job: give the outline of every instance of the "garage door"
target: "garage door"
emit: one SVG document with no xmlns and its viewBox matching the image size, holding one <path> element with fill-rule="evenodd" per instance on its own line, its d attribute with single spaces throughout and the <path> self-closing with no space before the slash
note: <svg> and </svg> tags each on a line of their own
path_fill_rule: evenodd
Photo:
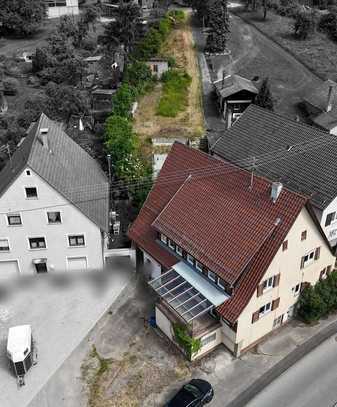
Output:
<svg viewBox="0 0 337 407">
<path fill-rule="evenodd" d="M 4 278 L 13 277 L 17 276 L 19 272 L 18 262 L 16 260 L 14 261 L 0 261 L 0 279 Z"/>
<path fill-rule="evenodd" d="M 86 257 L 72 257 L 74 258 L 69 258 L 67 259 L 68 263 L 68 270 L 83 270 L 87 269 L 87 261 Z"/>
</svg>

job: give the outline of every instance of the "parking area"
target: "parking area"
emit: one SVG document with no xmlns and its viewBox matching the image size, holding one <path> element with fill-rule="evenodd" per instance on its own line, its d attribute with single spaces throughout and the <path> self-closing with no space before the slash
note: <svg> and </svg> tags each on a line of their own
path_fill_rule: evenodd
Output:
<svg viewBox="0 0 337 407">
<path fill-rule="evenodd" d="M 87 335 L 108 308 L 116 299 L 131 279 L 133 274 L 131 265 L 120 262 L 112 265 L 106 272 L 65 274 L 61 275 L 42 275 L 6 282 L 1 281 L 0 290 L 0 381 L 1 385 L 0 400 L 0 407 L 27 406 L 73 351 Z M 26 385 L 18 389 L 16 379 L 10 374 L 6 353 L 7 332 L 9 327 L 29 323 L 32 327 L 33 335 L 37 345 L 38 363 L 26 376 Z"/>
</svg>

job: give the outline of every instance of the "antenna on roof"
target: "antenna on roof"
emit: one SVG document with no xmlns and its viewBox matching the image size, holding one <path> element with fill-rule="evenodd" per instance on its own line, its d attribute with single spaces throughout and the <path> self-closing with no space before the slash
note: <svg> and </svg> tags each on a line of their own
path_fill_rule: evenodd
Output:
<svg viewBox="0 0 337 407">
<path fill-rule="evenodd" d="M 254 177 L 254 173 L 255 169 L 256 159 L 254 155 L 252 158 L 252 167 L 250 183 L 249 190 L 252 191 L 253 187 Z"/>
</svg>

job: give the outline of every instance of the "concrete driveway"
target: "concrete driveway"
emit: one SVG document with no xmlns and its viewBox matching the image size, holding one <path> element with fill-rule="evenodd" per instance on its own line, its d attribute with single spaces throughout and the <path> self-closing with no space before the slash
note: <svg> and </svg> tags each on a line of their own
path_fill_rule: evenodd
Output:
<svg viewBox="0 0 337 407">
<path fill-rule="evenodd" d="M 113 303 L 132 277 L 132 272 L 127 272 L 124 266 L 120 265 L 112 267 L 109 271 L 95 274 L 81 273 L 66 277 L 61 275 L 54 278 L 50 275 L 41 275 L 34 278 L 19 280 L 20 284 L 12 282 L 0 287 L 0 407 L 7 407 L 26 406 L 43 387 L 60 366 L 87 335 L 108 308 Z M 6 357 L 6 337 L 9 326 L 31 324 L 38 351 L 38 363 L 26 376 L 26 385 L 20 388 L 17 387 L 16 379 L 11 375 Z M 129 266 L 129 270 L 133 268 Z"/>
</svg>

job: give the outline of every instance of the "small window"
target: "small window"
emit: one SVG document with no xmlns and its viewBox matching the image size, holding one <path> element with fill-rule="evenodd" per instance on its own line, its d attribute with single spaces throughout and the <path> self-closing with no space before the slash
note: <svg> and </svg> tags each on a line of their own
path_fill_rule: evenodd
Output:
<svg viewBox="0 0 337 407">
<path fill-rule="evenodd" d="M 331 212 L 333 213 L 329 213 L 326 218 L 325 226 L 328 226 L 335 220 L 336 216 L 336 212 Z"/>
<path fill-rule="evenodd" d="M 0 252 L 7 252 L 11 249 L 9 247 L 9 243 L 8 239 L 0 239 Z"/>
<path fill-rule="evenodd" d="M 26 194 L 26 198 L 30 199 L 33 198 L 37 198 L 37 188 L 35 187 L 27 187 L 25 188 Z"/>
<path fill-rule="evenodd" d="M 306 230 L 302 232 L 301 235 L 301 241 L 302 241 L 306 240 L 307 236 L 307 231 Z"/>
<path fill-rule="evenodd" d="M 263 289 L 266 290 L 267 290 L 273 287 L 274 281 L 274 277 L 275 276 L 271 277 L 264 281 L 263 285 Z"/>
<path fill-rule="evenodd" d="M 271 310 L 271 303 L 268 303 L 266 304 L 260 308 L 259 313 L 260 316 L 264 315 L 270 312 Z"/>
<path fill-rule="evenodd" d="M 29 238 L 29 244 L 31 249 L 37 249 L 46 248 L 46 244 L 45 239 L 44 237 L 38 237 L 36 238 Z"/>
<path fill-rule="evenodd" d="M 85 242 L 84 235 L 72 235 L 68 237 L 69 245 L 70 246 L 72 247 L 77 246 L 84 246 L 85 244 Z"/>
<path fill-rule="evenodd" d="M 31 174 L 30 170 L 26 170 L 26 175 L 28 176 L 32 175 Z"/>
<path fill-rule="evenodd" d="M 181 256 L 183 255 L 183 251 L 181 247 L 177 245 L 176 246 L 176 253 Z"/>
<path fill-rule="evenodd" d="M 215 273 L 209 270 L 208 271 L 208 277 L 211 281 L 216 282 L 217 277 Z"/>
<path fill-rule="evenodd" d="M 161 234 L 160 236 L 161 242 L 164 242 L 162 243 L 167 244 L 168 239 L 167 238 L 164 234 Z"/>
<path fill-rule="evenodd" d="M 169 248 L 172 248 L 170 249 L 175 250 L 175 243 L 171 240 L 169 238 L 168 243 Z"/>
<path fill-rule="evenodd" d="M 8 223 L 10 225 L 20 225 L 22 224 L 21 217 L 18 213 L 17 215 L 7 215 Z"/>
<path fill-rule="evenodd" d="M 158 65 L 157 64 L 153 64 L 153 71 L 156 73 L 158 73 L 159 69 L 158 71 Z"/>
<path fill-rule="evenodd" d="M 201 339 L 201 347 L 205 346 L 210 343 L 215 341 L 216 339 L 216 332 L 208 336 Z"/>
<path fill-rule="evenodd" d="M 203 267 L 201 263 L 197 261 L 196 262 L 196 269 L 201 272 L 203 271 Z"/>
<path fill-rule="evenodd" d="M 189 254 L 187 254 L 187 259 L 188 263 L 191 263 L 189 264 L 194 265 L 194 261 L 195 261 L 194 257 Z"/>
<path fill-rule="evenodd" d="M 287 240 L 283 242 L 282 247 L 282 251 L 286 251 L 288 248 L 288 241 Z"/>
<path fill-rule="evenodd" d="M 61 223 L 61 216 L 60 212 L 47 212 L 48 219 L 48 223 L 51 224 Z"/>
<path fill-rule="evenodd" d="M 299 294 L 300 290 L 300 284 L 297 284 L 296 286 L 292 288 L 293 295 L 296 296 Z"/>
<path fill-rule="evenodd" d="M 313 250 L 307 254 L 303 257 L 303 267 L 305 267 L 312 263 L 314 261 L 315 251 L 316 250 Z"/>
</svg>

